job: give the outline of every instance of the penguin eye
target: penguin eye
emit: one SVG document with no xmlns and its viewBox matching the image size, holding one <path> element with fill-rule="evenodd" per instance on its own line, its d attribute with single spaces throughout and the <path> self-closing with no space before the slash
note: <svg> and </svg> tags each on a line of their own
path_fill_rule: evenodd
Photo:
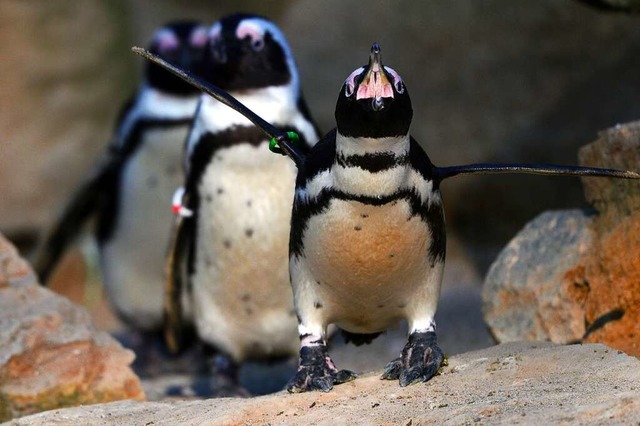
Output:
<svg viewBox="0 0 640 426">
<path fill-rule="evenodd" d="M 402 81 L 395 81 L 394 84 L 396 90 L 398 94 L 400 94 L 404 93 L 405 87 L 404 89 L 404 85 Z"/>
<path fill-rule="evenodd" d="M 251 44 L 253 50 L 257 52 L 261 51 L 264 47 L 265 45 L 264 39 L 262 38 L 256 38 L 258 39 L 254 39 Z"/>
<path fill-rule="evenodd" d="M 355 87 L 352 83 L 348 82 L 346 83 L 345 84 L 345 95 L 346 97 L 350 97 L 354 94 L 355 88 Z"/>
</svg>

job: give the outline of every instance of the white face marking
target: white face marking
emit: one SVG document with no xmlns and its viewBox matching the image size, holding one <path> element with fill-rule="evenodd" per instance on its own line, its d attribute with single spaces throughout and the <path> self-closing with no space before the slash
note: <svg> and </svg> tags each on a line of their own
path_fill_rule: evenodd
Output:
<svg viewBox="0 0 640 426">
<path fill-rule="evenodd" d="M 405 87 L 404 88 L 404 83 L 401 77 L 394 69 L 390 68 L 391 67 L 384 66 L 385 70 L 392 76 L 393 80 L 393 84 L 397 92 L 400 94 L 404 93 Z"/>
<path fill-rule="evenodd" d="M 347 78 L 345 81 L 345 96 L 348 97 L 352 96 L 355 92 L 355 78 L 360 75 L 363 71 L 365 67 L 360 67 L 352 72 Z"/>
<path fill-rule="evenodd" d="M 134 105 L 131 110 L 124 119 L 117 131 L 119 142 L 122 143 L 127 135 L 132 130 L 132 126 L 138 121 L 142 119 L 173 120 L 179 120 L 192 118 L 195 114 L 198 103 L 199 95 L 195 93 L 193 96 L 185 97 L 174 96 L 163 92 L 151 87 L 144 85 L 139 91 Z"/>
<path fill-rule="evenodd" d="M 213 25 L 209 31 L 208 36 L 209 39 L 212 43 L 217 41 L 221 38 L 222 27 L 221 23 L 218 22 Z"/>
</svg>

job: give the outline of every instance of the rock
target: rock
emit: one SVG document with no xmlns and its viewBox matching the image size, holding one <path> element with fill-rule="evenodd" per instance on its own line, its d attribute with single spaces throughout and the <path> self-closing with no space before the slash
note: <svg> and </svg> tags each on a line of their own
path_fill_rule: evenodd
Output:
<svg viewBox="0 0 640 426">
<path fill-rule="evenodd" d="M 640 120 L 608 129 L 599 133 L 598 140 L 581 148 L 578 153 L 580 165 L 640 171 Z M 600 229 L 605 231 L 616 226 L 620 219 L 640 210 L 640 184 L 637 180 L 615 179 L 589 178 L 582 178 L 585 197 L 589 203 L 595 207 L 599 214 L 597 221 Z"/>
<path fill-rule="evenodd" d="M 585 332 L 583 308 L 578 301 L 571 297 L 569 290 L 575 284 L 567 271 L 580 261 L 591 246 L 593 234 L 587 225 L 591 218 L 581 210 L 542 213 L 531 222 L 506 246 L 492 265 L 486 277 L 482 295 L 484 317 L 494 336 L 500 342 L 522 340 L 551 340 L 558 343 L 569 343 L 581 338 Z"/>
<path fill-rule="evenodd" d="M 125 349 L 106 333 L 97 331 L 86 311 L 38 284 L 33 271 L 25 261 L 19 257 L 14 247 L 0 235 L 0 420 L 7 420 L 13 417 L 61 407 L 110 401 L 122 399 L 144 399 L 144 394 L 138 379 L 129 367 L 135 356 L 131 351 Z"/>
<path fill-rule="evenodd" d="M 640 356 L 640 182 L 633 180 L 594 178 L 583 178 L 585 197 L 597 209 L 597 214 L 589 216 L 579 212 L 544 213 L 526 226 L 507 246 L 493 264 L 485 281 L 483 296 L 485 319 L 499 342 L 525 339 L 550 340 L 560 343 L 575 341 L 600 342 L 633 355 Z M 579 155 L 581 165 L 640 170 L 640 122 L 634 122 L 603 131 L 597 141 L 582 148 Z"/>
<path fill-rule="evenodd" d="M 442 424 L 446 425 L 479 423 L 500 424 L 541 424 L 564 423 L 588 424 L 605 423 L 635 424 L 640 421 L 640 361 L 599 344 L 559 346 L 553 344 L 520 342 L 501 345 L 452 357 L 440 375 L 425 384 L 418 384 L 402 388 L 394 381 L 380 381 L 379 372 L 367 374 L 349 383 L 337 386 L 329 393 L 314 392 L 299 394 L 280 393 L 251 399 L 227 398 L 201 401 L 137 402 L 128 401 L 51 411 L 16 420 L 11 425 L 45 425 L 62 423 L 66 425 L 173 424 L 314 424 L 323 425 L 346 424 Z"/>
</svg>

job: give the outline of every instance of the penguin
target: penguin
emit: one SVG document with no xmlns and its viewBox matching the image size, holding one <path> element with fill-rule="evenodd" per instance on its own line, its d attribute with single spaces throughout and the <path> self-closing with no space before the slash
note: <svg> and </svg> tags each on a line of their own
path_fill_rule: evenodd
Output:
<svg viewBox="0 0 640 426">
<path fill-rule="evenodd" d="M 173 269 L 185 271 L 186 277 L 167 280 L 167 311 L 168 322 L 180 322 L 180 301 L 186 292 L 189 296 L 198 337 L 211 349 L 213 375 L 226 375 L 235 382 L 239 365 L 248 360 L 271 360 L 295 356 L 298 348 L 298 338 L 288 268 L 288 243 L 296 169 L 287 157 L 272 154 L 269 150 L 269 138 L 247 118 L 211 97 L 203 95 L 186 144 L 185 159 L 187 172 L 182 205 L 175 210 L 188 212 L 177 232 L 178 243 L 173 246 L 169 258 Z M 282 31 L 272 22 L 260 15 L 234 14 L 223 18 L 210 29 L 203 62 L 203 79 L 227 91 L 278 128 L 297 132 L 300 138 L 298 148 L 306 153 L 320 137 L 303 97 L 298 73 L 291 49 Z M 170 336 L 174 327 L 168 324 L 168 341 L 178 341 Z"/>
<path fill-rule="evenodd" d="M 95 216 L 97 220 L 95 232 L 98 242 L 101 267 L 108 298 L 119 317 L 130 327 L 144 332 L 155 333 L 163 328 L 163 270 L 172 221 L 172 216 L 167 204 L 176 186 L 181 185 L 183 180 L 182 161 L 183 145 L 197 107 L 199 92 L 191 86 L 157 65 L 148 63 L 144 70 L 144 78 L 135 96 L 125 106 L 120 114 L 113 138 L 89 179 L 81 186 L 65 209 L 60 219 L 46 237 L 36 261 L 36 268 L 42 281 L 46 281 L 66 248 L 81 231 L 83 225 Z M 184 68 L 197 70 L 200 66 L 207 36 L 207 27 L 193 21 L 171 22 L 156 31 L 150 44 L 151 51 Z"/>
<path fill-rule="evenodd" d="M 404 320 L 409 324 L 409 336 L 400 356 L 386 364 L 381 379 L 398 380 L 401 387 L 430 380 L 442 366 L 445 357 L 437 342 L 435 315 L 439 297 L 446 251 L 445 221 L 440 186 L 445 179 L 464 174 L 490 174 L 521 173 L 562 176 L 581 176 L 640 179 L 639 172 L 586 167 L 538 164 L 475 164 L 441 167 L 435 166 L 410 132 L 413 111 L 407 87 L 399 74 L 393 69 L 382 64 L 379 44 L 374 42 L 367 65 L 358 68 L 347 77 L 339 93 L 335 111 L 336 126 L 305 154 L 293 144 L 295 138 L 276 129 L 240 101 L 219 88 L 188 75 L 139 49 L 134 51 L 183 77 L 196 87 L 239 112 L 261 127 L 298 167 L 292 211 L 289 248 L 290 276 L 298 322 L 300 345 L 297 371 L 287 385 L 288 391 L 294 393 L 314 390 L 329 391 L 336 385 L 355 379 L 355 372 L 337 369 L 327 350 L 327 326 L 334 323 L 345 332 L 348 339 L 356 344 L 368 343 L 395 323 Z"/>
<path fill-rule="evenodd" d="M 334 385 L 352 380 L 357 376 L 353 372 L 336 368 L 327 351 L 326 332 L 328 324 L 337 324 L 355 344 L 368 342 L 400 320 L 408 322 L 408 340 L 399 357 L 387 364 L 381 378 L 399 381 L 400 386 L 427 381 L 437 373 L 445 358 L 437 342 L 435 317 L 441 286 L 446 250 L 445 220 L 440 184 L 446 178 L 466 173 L 505 173 L 509 172 L 572 175 L 590 174 L 638 178 L 638 173 L 608 170 L 611 174 L 588 168 L 560 166 L 501 165 L 484 164 L 446 167 L 435 167 L 423 149 L 409 134 L 413 112 L 408 90 L 403 80 L 395 70 L 382 64 L 380 50 L 376 42 L 372 48 L 368 64 L 353 71 L 341 87 L 335 110 L 336 128 L 315 145 L 299 168 L 292 215 L 290 246 L 290 272 L 301 342 L 298 371 L 286 386 L 289 392 L 316 390 L 329 391 Z"/>
</svg>

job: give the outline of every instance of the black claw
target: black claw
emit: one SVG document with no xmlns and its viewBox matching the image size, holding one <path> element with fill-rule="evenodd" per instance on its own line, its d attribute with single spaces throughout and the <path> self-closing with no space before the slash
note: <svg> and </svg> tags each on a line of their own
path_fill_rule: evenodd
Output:
<svg viewBox="0 0 640 426">
<path fill-rule="evenodd" d="M 333 387 L 333 381 L 331 377 L 322 377 L 318 378 L 313 378 L 312 381 L 312 388 L 320 390 L 324 392 L 329 392 Z"/>
<path fill-rule="evenodd" d="M 354 380 L 357 376 L 357 374 L 349 370 L 340 370 L 336 375 L 334 384 L 340 384 L 348 382 Z"/>
<path fill-rule="evenodd" d="M 402 359 L 399 357 L 388 363 L 385 369 L 381 378 L 385 380 L 394 380 L 399 379 L 402 368 Z"/>
<path fill-rule="evenodd" d="M 424 333 L 414 333 L 409 336 L 409 339 L 402 352 L 401 357 L 390 362 L 386 367 L 381 378 L 389 380 L 399 379 L 399 384 L 403 387 L 420 381 L 425 382 L 429 380 L 436 375 L 444 360 L 444 355 L 441 349 L 437 345 L 437 341 L 435 332 L 426 332 Z"/>
<path fill-rule="evenodd" d="M 326 345 L 317 345 L 319 346 L 302 347 L 300 353 L 300 360 L 298 370 L 295 375 L 287 384 L 287 390 L 291 393 L 296 393 L 314 390 L 318 390 L 328 392 L 336 385 L 355 379 L 356 374 L 347 370 L 337 370 L 328 354 Z"/>
</svg>

